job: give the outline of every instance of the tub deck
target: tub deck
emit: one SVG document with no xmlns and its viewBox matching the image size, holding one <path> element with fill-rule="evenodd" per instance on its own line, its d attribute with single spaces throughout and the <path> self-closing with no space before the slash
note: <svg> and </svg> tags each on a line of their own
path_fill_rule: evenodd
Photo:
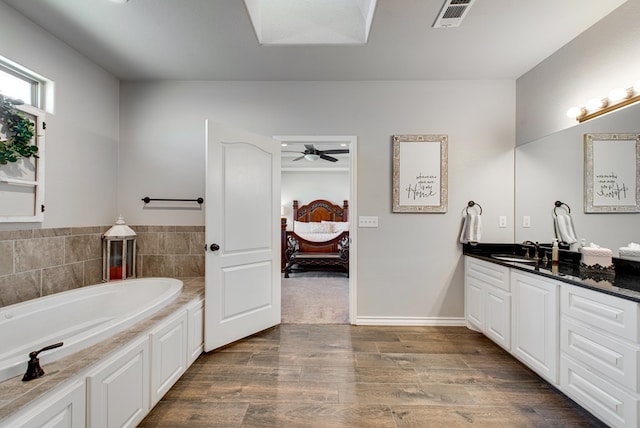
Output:
<svg viewBox="0 0 640 428">
<path fill-rule="evenodd" d="M 204 298 L 204 278 L 177 278 L 183 281 L 183 287 L 182 292 L 174 301 L 151 316 L 127 329 L 111 336 L 95 345 L 43 366 L 46 373 L 43 377 L 26 382 L 21 381 L 22 376 L 17 376 L 0 383 L 0 426 L 4 419 L 12 415 L 58 386 L 68 381 L 100 361 L 107 355 L 116 351 L 170 316 L 185 305 L 196 298 Z"/>
</svg>

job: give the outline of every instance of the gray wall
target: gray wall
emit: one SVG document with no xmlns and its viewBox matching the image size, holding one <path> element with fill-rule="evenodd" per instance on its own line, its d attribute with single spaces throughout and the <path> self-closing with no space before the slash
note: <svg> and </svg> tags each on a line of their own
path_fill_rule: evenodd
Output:
<svg viewBox="0 0 640 428">
<path fill-rule="evenodd" d="M 379 215 L 379 228 L 358 230 L 358 317 L 401 318 L 420 322 L 431 317 L 463 317 L 462 258 L 458 242 L 461 214 L 468 200 L 473 199 L 484 207 L 484 241 L 510 242 L 513 238 L 513 161 L 515 86 L 513 81 L 432 81 L 420 82 L 123 82 L 121 86 L 120 122 L 121 128 L 119 204 L 125 217 L 135 224 L 204 224 L 202 211 L 158 210 L 144 209 L 139 199 L 146 194 L 157 197 L 185 197 L 204 194 L 204 122 L 207 118 L 267 135 L 353 135 L 358 137 L 357 180 L 358 215 Z M 416 133 L 449 134 L 449 211 L 445 214 L 391 214 L 391 135 Z M 497 227 L 500 214 L 509 217 L 509 227 L 501 229 Z"/>
<path fill-rule="evenodd" d="M 44 228 L 93 226 L 113 223 L 118 214 L 116 194 L 117 188 L 117 164 L 119 81 L 114 77 L 31 22 L 4 3 L 0 1 L 0 54 L 54 82 L 55 95 L 46 117 L 47 124 L 45 158 L 45 219 L 43 223 L 15 224 L 0 223 L 0 230 L 23 229 L 27 227 Z"/>
</svg>

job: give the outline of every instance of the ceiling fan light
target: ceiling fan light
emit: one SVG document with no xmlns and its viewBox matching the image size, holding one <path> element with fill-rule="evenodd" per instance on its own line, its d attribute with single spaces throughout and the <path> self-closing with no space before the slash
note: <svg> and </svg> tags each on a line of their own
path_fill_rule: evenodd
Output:
<svg viewBox="0 0 640 428">
<path fill-rule="evenodd" d="M 316 161 L 321 158 L 320 157 L 320 156 L 316 154 L 305 154 L 304 157 L 306 160 L 311 161 Z"/>
</svg>

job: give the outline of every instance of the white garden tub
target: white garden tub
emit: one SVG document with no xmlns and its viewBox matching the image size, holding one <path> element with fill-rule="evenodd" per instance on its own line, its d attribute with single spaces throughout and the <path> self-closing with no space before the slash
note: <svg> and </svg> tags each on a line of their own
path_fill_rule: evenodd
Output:
<svg viewBox="0 0 640 428">
<path fill-rule="evenodd" d="M 170 303 L 180 294 L 183 285 L 181 281 L 169 278 L 140 278 L 88 286 L 0 308 L 0 382 L 15 376 L 25 374 L 29 353 L 62 341 L 64 346 L 42 352 L 38 357 L 46 373 L 46 364 L 90 346 L 148 317 Z"/>
</svg>

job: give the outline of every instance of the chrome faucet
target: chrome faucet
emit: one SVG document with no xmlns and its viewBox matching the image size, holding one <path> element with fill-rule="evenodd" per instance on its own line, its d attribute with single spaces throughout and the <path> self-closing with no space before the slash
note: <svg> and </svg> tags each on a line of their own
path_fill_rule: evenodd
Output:
<svg viewBox="0 0 640 428">
<path fill-rule="evenodd" d="M 63 342 L 59 342 L 45 347 L 37 351 L 33 351 L 29 353 L 29 358 L 27 370 L 22 379 L 22 381 L 27 381 L 43 376 L 45 373 L 41 367 L 39 363 L 39 358 L 37 358 L 38 354 L 44 351 L 60 347 L 63 345 Z"/>
</svg>

